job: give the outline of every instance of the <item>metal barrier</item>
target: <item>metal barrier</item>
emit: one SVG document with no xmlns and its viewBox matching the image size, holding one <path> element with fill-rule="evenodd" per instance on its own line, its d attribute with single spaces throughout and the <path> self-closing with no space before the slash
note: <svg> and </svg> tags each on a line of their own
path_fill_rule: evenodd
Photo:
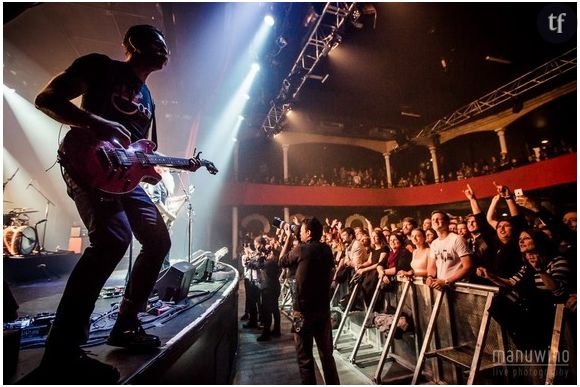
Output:
<svg viewBox="0 0 580 387">
<path fill-rule="evenodd" d="M 358 293 L 358 291 L 361 285 L 361 281 L 357 281 L 353 289 L 347 305 L 345 309 L 342 313 L 342 317 L 333 343 L 334 348 L 336 349 L 339 340 L 346 322 L 346 320 L 355 301 Z"/>
<path fill-rule="evenodd" d="M 354 287 L 333 343 L 336 350 L 338 341 L 347 329 L 346 320 L 350 317 L 352 338 L 341 341 L 340 350 L 342 358 L 356 365 L 359 371 L 377 384 L 390 383 L 422 383 L 425 377 L 429 382 L 457 384 L 492 383 L 509 384 L 515 382 L 552 384 L 564 376 L 559 370 L 566 365 L 574 372 L 575 361 L 562 360 L 562 349 L 571 344 L 571 340 L 563 336 L 568 333 L 563 304 L 556 305 L 550 350 L 547 359 L 547 366 L 542 366 L 540 379 L 531 375 L 521 376 L 518 372 L 528 363 L 514 364 L 505 357 L 516 352 L 522 352 L 514 341 L 490 315 L 491 306 L 499 291 L 499 287 L 459 282 L 441 291 L 427 287 L 424 277 L 415 277 L 410 281 L 403 277 L 398 277 L 396 291 L 387 293 L 389 297 L 395 297 L 397 301 L 390 327 L 383 335 L 373 335 L 369 330 L 376 328 L 369 324 L 376 304 L 381 301 L 381 280 L 377 285 L 360 326 L 360 319 L 352 320 L 351 309 L 362 285 L 358 284 Z M 412 316 L 414 327 L 411 335 L 396 335 L 398 319 L 403 315 Z M 393 363 L 383 371 L 388 360 Z"/>
<path fill-rule="evenodd" d="M 487 286 L 467 283 L 456 283 L 454 286 L 448 287 L 441 291 L 437 291 L 437 297 L 430 317 L 413 376 L 412 384 L 417 384 L 418 379 L 422 368 L 425 357 L 437 356 L 442 359 L 449 361 L 459 366 L 469 370 L 467 384 L 473 384 L 477 375 L 480 370 L 501 366 L 505 367 L 505 363 L 498 363 L 487 360 L 482 368 L 483 351 L 488 332 L 491 317 L 489 311 L 494 297 L 499 291 L 498 287 Z M 467 293 L 485 297 L 485 306 L 484 306 L 474 351 L 472 357 L 469 350 L 465 351 L 465 345 L 459 345 L 452 343 L 450 347 L 435 349 L 427 353 L 427 348 L 432 342 L 434 330 L 444 297 L 451 292 Z M 499 348 L 499 350 L 504 350 L 504 348 Z"/>
</svg>

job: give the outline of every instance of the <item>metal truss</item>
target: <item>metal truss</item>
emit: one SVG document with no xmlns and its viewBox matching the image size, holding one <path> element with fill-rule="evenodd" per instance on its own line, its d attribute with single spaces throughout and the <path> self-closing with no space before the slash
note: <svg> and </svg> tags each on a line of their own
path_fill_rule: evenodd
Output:
<svg viewBox="0 0 580 387">
<path fill-rule="evenodd" d="M 353 10 L 356 3 L 346 3 L 330 2 L 325 4 L 321 14 L 316 16 L 315 23 L 306 43 L 289 73 L 283 81 L 282 86 L 276 97 L 270 103 L 270 108 L 262 125 L 262 129 L 267 137 L 282 131 L 280 124 L 285 114 L 290 108 L 290 104 L 298 95 L 304 84 L 309 77 L 321 58 L 341 43 L 341 38 L 338 32 Z"/>
<path fill-rule="evenodd" d="M 445 131 L 475 117 L 480 114 L 505 102 L 512 101 L 516 97 L 565 73 L 577 67 L 577 61 L 576 48 L 573 49 L 527 73 L 505 85 L 495 90 L 459 109 L 450 115 L 439 120 L 434 123 L 427 126 L 420 131 L 415 138 L 426 137 Z"/>
</svg>

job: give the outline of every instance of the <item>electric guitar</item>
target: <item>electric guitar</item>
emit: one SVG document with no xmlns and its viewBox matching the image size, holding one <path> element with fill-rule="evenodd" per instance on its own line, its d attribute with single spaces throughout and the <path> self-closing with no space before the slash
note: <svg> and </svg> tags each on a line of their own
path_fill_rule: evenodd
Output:
<svg viewBox="0 0 580 387">
<path fill-rule="evenodd" d="M 219 171 L 212 162 L 200 158 L 200 152 L 192 158 L 187 159 L 164 156 L 158 154 L 153 151 L 156 146 L 153 142 L 145 139 L 139 140 L 124 148 L 116 142 L 101 139 L 88 130 L 72 128 L 65 136 L 58 150 L 58 159 L 61 164 L 74 180 L 84 187 L 94 188 L 110 194 L 120 194 L 132 191 L 141 181 L 152 184 L 157 184 L 161 179 L 161 175 L 155 171 L 154 166 L 158 165 L 193 172 L 203 165 L 210 174 L 216 175 Z"/>
</svg>

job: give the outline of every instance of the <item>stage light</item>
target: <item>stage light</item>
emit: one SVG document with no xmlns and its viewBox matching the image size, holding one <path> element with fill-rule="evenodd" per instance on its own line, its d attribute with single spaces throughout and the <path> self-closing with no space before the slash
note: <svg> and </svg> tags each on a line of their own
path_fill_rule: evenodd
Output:
<svg viewBox="0 0 580 387">
<path fill-rule="evenodd" d="M 15 93 L 15 89 L 9 87 L 5 85 L 3 85 L 3 89 L 5 93 L 13 94 Z"/>
<path fill-rule="evenodd" d="M 247 101 L 248 100 L 250 99 L 250 95 L 246 94 L 245 93 L 244 97 Z"/>
<path fill-rule="evenodd" d="M 273 26 L 275 22 L 273 17 L 270 15 L 266 15 L 264 18 L 264 22 L 267 26 L 271 27 Z"/>
<path fill-rule="evenodd" d="M 253 63 L 251 67 L 254 72 L 258 72 L 260 69 L 260 65 L 257 63 Z"/>
<path fill-rule="evenodd" d="M 235 137 L 233 137 L 232 140 L 234 143 L 238 141 L 239 140 Z"/>
<path fill-rule="evenodd" d="M 241 115 L 239 115 L 238 118 L 239 121 L 243 121 L 245 117 Z"/>
</svg>

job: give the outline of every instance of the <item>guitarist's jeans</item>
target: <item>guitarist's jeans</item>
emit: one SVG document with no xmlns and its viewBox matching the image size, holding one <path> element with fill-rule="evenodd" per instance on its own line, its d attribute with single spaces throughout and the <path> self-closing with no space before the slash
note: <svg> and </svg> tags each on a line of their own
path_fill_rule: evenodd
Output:
<svg viewBox="0 0 580 387">
<path fill-rule="evenodd" d="M 78 187 L 65 172 L 63 176 L 67 183 L 69 194 L 75 202 L 81 218 L 88 230 L 90 242 L 70 276 L 56 314 L 55 320 L 47 342 L 47 352 L 66 350 L 86 342 L 88 337 L 90 316 L 101 289 L 125 253 L 131 241 L 133 233 L 142 246 L 141 250 L 135 261 L 126 289 L 121 311 L 126 320 L 136 319 L 137 314 L 145 305 L 155 283 L 162 263 L 171 246 L 170 237 L 162 217 L 150 198 L 140 186 L 130 193 L 104 198 L 99 194 L 85 191 Z"/>
</svg>

